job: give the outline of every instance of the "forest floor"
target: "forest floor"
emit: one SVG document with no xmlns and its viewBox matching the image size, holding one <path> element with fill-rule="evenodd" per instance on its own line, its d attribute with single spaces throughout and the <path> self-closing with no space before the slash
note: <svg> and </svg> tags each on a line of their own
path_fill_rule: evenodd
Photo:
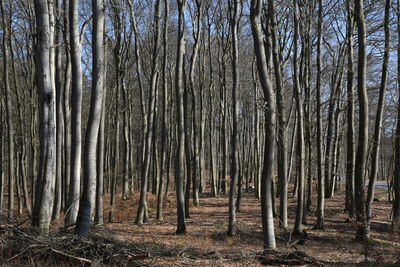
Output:
<svg viewBox="0 0 400 267">
<path fill-rule="evenodd" d="M 155 218 L 156 197 L 149 195 L 149 222 L 141 226 L 133 224 L 137 207 L 138 195 L 129 200 L 122 200 L 118 199 L 114 223 L 107 223 L 109 208 L 107 200 L 104 213 L 105 224 L 101 226 L 96 226 L 92 229 L 91 236 L 99 235 L 111 238 L 125 247 L 135 247 L 140 252 L 133 256 L 127 252 L 126 255 L 133 259 L 128 266 L 265 266 L 260 256 L 262 251 L 262 232 L 260 208 L 260 202 L 253 197 L 254 192 L 244 193 L 240 211 L 237 215 L 238 235 L 234 237 L 226 237 L 228 217 L 228 197 L 210 197 L 206 194 L 202 195 L 200 207 L 190 207 L 190 216 L 187 220 L 187 235 L 175 235 L 176 223 L 175 196 L 171 194 L 165 201 L 164 214 L 164 223 L 157 222 Z M 354 241 L 356 225 L 352 223 L 346 222 L 347 216 L 343 211 L 344 203 L 344 193 L 339 193 L 332 199 L 326 199 L 325 221 L 326 229 L 322 231 L 312 229 L 315 222 L 315 208 L 308 214 L 307 219 L 308 224 L 304 226 L 307 236 L 299 242 L 291 236 L 290 231 L 294 223 L 296 202 L 295 198 L 289 198 L 289 230 L 283 230 L 276 228 L 277 249 L 283 253 L 300 251 L 311 257 L 310 265 L 343 266 L 400 266 L 400 237 L 391 233 L 389 218 L 392 204 L 387 201 L 387 195 L 382 189 L 378 189 L 373 206 L 373 218 L 371 228 L 371 242 L 363 244 Z M 22 261 L 17 259 L 19 255 L 3 255 L 0 266 L 24 265 Z M 123 251 L 118 251 L 118 247 L 110 252 L 110 257 L 123 257 Z M 76 265 L 80 266 L 85 263 L 84 258 L 70 256 L 72 252 L 66 255 L 75 259 Z M 63 257 L 60 262 L 52 262 L 48 265 L 60 266 Z M 51 249 L 52 253 L 62 254 L 59 249 Z M 62 264 L 66 266 L 74 265 L 72 260 Z M 107 265 L 119 266 L 118 261 Z M 107 251 L 112 250 L 110 244 L 106 245 Z M 102 262 L 91 258 L 92 264 L 98 262 Z M 47 265 L 45 259 L 42 265 Z M 25 264 L 32 266 L 33 262 Z M 274 225 L 278 224 L 277 218 Z"/>
</svg>

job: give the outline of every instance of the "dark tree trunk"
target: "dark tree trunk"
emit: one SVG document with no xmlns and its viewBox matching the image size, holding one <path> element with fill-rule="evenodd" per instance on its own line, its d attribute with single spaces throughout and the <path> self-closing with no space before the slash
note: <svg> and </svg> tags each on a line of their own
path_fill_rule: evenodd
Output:
<svg viewBox="0 0 400 267">
<path fill-rule="evenodd" d="M 367 67 L 366 44 L 366 28 L 364 14 L 364 0 L 360 0 L 355 2 L 355 17 L 357 22 L 358 34 L 358 67 L 357 86 L 359 105 L 359 122 L 358 145 L 356 154 L 355 169 L 355 200 L 356 220 L 358 224 L 356 238 L 359 240 L 363 240 L 367 239 L 365 208 L 365 188 L 364 190 L 366 166 L 368 147 L 368 98 L 366 86 L 366 71 Z"/>
</svg>

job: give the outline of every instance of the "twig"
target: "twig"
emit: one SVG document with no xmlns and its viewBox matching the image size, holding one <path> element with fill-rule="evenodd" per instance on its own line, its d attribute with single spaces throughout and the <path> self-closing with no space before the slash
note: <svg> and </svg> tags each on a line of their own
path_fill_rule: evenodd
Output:
<svg viewBox="0 0 400 267">
<path fill-rule="evenodd" d="M 63 255 L 77 260 L 89 263 L 90 263 L 91 265 L 92 261 L 84 258 L 74 256 L 66 253 L 62 251 L 61 251 L 51 248 L 51 252 L 52 251 L 61 255 Z"/>
</svg>

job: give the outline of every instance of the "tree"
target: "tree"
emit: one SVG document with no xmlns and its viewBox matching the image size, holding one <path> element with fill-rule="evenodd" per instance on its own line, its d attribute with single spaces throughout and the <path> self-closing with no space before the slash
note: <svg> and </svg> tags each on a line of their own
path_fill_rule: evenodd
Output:
<svg viewBox="0 0 400 267">
<path fill-rule="evenodd" d="M 358 35 L 358 65 L 357 88 L 359 104 L 359 123 L 358 142 L 355 165 L 355 200 L 356 220 L 358 224 L 356 238 L 359 240 L 367 239 L 365 209 L 365 199 L 364 180 L 366 169 L 366 165 L 368 146 L 368 97 L 366 87 L 366 70 L 367 66 L 366 47 L 366 30 L 364 14 L 364 0 L 359 1 L 355 1 L 355 8 L 354 12 L 357 23 Z"/>
<path fill-rule="evenodd" d="M 297 131 L 298 171 L 298 191 L 297 198 L 296 215 L 295 226 L 293 232 L 296 234 L 301 234 L 302 232 L 303 213 L 304 197 L 304 159 L 305 155 L 304 136 L 303 106 L 302 94 L 299 82 L 298 65 L 297 59 L 298 55 L 298 33 L 299 29 L 298 20 L 299 9 L 297 0 L 295 0 L 294 3 L 295 7 L 294 18 L 294 39 L 293 72 L 293 88 L 296 101 L 297 121 Z"/>
<path fill-rule="evenodd" d="M 35 50 L 36 54 L 36 65 L 39 105 L 40 109 L 39 115 L 40 117 L 40 155 L 39 172 L 37 180 L 37 184 L 35 202 L 32 218 L 32 224 L 39 229 L 40 232 L 47 233 L 49 229 L 51 219 L 53 204 L 55 181 L 56 153 L 55 120 L 55 98 L 50 77 L 51 77 L 50 62 L 50 44 L 49 34 L 50 30 L 48 1 L 44 0 L 35 0 L 34 5 L 36 20 L 37 42 Z"/>
<path fill-rule="evenodd" d="M 261 20 L 262 0 L 252 0 L 251 3 L 250 16 L 252 32 L 254 43 L 254 50 L 256 55 L 257 67 L 261 86 L 264 92 L 264 98 L 266 103 L 265 112 L 265 140 L 264 163 L 262 172 L 261 187 L 261 205 L 263 232 L 263 243 L 264 249 L 272 249 L 276 248 L 272 209 L 272 194 L 271 190 L 272 184 L 272 172 L 274 155 L 275 131 L 275 98 L 270 81 L 265 52 L 263 45 L 263 41 L 261 25 Z"/>
<path fill-rule="evenodd" d="M 69 197 L 66 216 L 65 217 L 65 225 L 75 224 L 78 213 L 79 207 L 81 164 L 82 136 L 81 130 L 82 118 L 82 78 L 81 55 L 81 46 L 79 26 L 79 11 L 78 13 L 79 0 L 72 0 L 69 4 L 69 27 L 70 39 L 71 61 L 72 100 L 71 117 L 71 172 L 69 193 Z"/>
<path fill-rule="evenodd" d="M 164 0 L 164 14 L 163 37 L 163 91 L 162 100 L 163 104 L 162 117 L 162 126 L 161 149 L 161 157 L 160 180 L 158 192 L 157 207 L 157 220 L 162 222 L 163 218 L 163 211 L 162 213 L 163 205 L 164 193 L 165 179 L 168 173 L 166 172 L 167 166 L 167 156 L 168 134 L 168 92 L 167 69 L 168 35 L 168 27 L 169 11 L 168 0 Z"/>
<path fill-rule="evenodd" d="M 394 192 L 393 211 L 392 224 L 392 228 L 394 232 L 398 232 L 400 229 L 400 86 L 398 86 L 398 91 L 399 97 L 398 95 L 397 112 L 398 112 L 397 117 L 397 124 L 395 132 L 395 139 L 394 160 L 393 186 Z M 398 41 L 400 42 L 400 1 L 398 0 L 397 3 L 397 32 L 399 37 Z M 398 84 L 400 84 L 400 46 L 397 46 L 397 60 L 398 64 L 397 69 L 397 76 Z"/>
<path fill-rule="evenodd" d="M 183 187 L 184 172 L 185 146 L 184 112 L 184 92 L 185 90 L 183 86 L 183 58 L 185 50 L 184 23 L 185 15 L 184 15 L 186 4 L 186 0 L 177 0 L 178 10 L 178 29 L 177 52 L 176 61 L 175 80 L 175 84 L 177 112 L 177 144 L 175 160 L 175 183 L 177 206 L 178 223 L 176 233 L 178 234 L 182 234 L 186 233 L 185 212 L 184 206 L 185 206 Z"/>
<path fill-rule="evenodd" d="M 2 43 L 3 57 L 3 74 L 4 84 L 5 100 L 6 110 L 7 126 L 8 148 L 8 185 L 8 196 L 9 194 L 8 203 L 8 216 L 11 217 L 13 216 L 14 206 L 14 171 L 14 150 L 15 152 L 14 143 L 14 126 L 12 114 L 11 94 L 11 90 L 9 78 L 9 45 L 8 47 L 10 35 L 9 32 L 10 27 L 9 23 L 9 19 L 6 13 L 6 7 L 4 1 L 1 1 L 1 6 L 0 4 L 2 18 L 3 32 L 4 30 Z"/>
<path fill-rule="evenodd" d="M 322 0 L 318 0 L 318 21 L 317 54 L 317 78 L 316 85 L 317 117 L 317 163 L 318 185 L 318 190 L 317 213 L 317 217 L 316 228 L 320 229 L 324 229 L 324 214 L 325 182 L 323 169 L 322 148 L 322 132 L 321 109 L 321 83 L 322 61 L 321 49 L 322 43 L 323 15 L 323 5 Z"/>
<path fill-rule="evenodd" d="M 375 183 L 377 178 L 378 168 L 379 153 L 381 138 L 381 132 L 384 109 L 385 101 L 385 93 L 387 84 L 388 74 L 388 68 L 390 49 L 390 27 L 389 23 L 390 13 L 390 8 L 391 4 L 390 0 L 386 0 L 385 3 L 384 28 L 385 36 L 384 54 L 383 58 L 382 71 L 381 82 L 380 86 L 378 104 L 373 138 L 372 145 L 371 166 L 371 170 L 369 178 L 368 190 L 366 208 L 366 217 L 367 223 L 366 227 L 367 235 L 368 237 L 371 223 L 371 208 L 373 201 L 374 197 Z"/>
<path fill-rule="evenodd" d="M 232 52 L 232 65 L 233 85 L 232 90 L 233 118 L 232 142 L 231 169 L 231 180 L 229 198 L 229 217 L 228 236 L 232 236 L 236 234 L 236 187 L 238 183 L 239 169 L 238 133 L 238 120 L 239 114 L 238 95 L 239 83 L 238 60 L 238 31 L 241 8 L 241 4 L 240 0 L 233 0 L 233 8 L 231 1 L 230 4 L 232 40 L 233 51 Z"/>
<path fill-rule="evenodd" d="M 155 127 L 155 106 L 157 85 L 158 65 L 158 51 L 160 39 L 160 10 L 161 0 L 156 0 L 155 4 L 154 17 L 154 25 L 153 25 L 155 33 L 153 47 L 152 61 L 151 80 L 149 95 L 148 99 L 149 99 L 147 123 L 147 133 L 146 133 L 144 157 L 142 171 L 142 182 L 141 187 L 139 204 L 136 218 L 135 222 L 138 224 L 142 224 L 144 221 L 148 221 L 145 215 L 147 208 L 147 204 L 146 195 L 148 182 L 150 175 L 151 151 L 152 151 L 154 127 Z"/>
<path fill-rule="evenodd" d="M 84 166 L 83 187 L 82 196 L 80 202 L 76 228 L 75 229 L 75 233 L 83 237 L 87 237 L 89 230 L 92 206 L 95 204 L 96 186 L 97 155 L 96 151 L 97 147 L 99 128 L 101 120 L 103 96 L 104 52 L 104 25 L 105 17 L 104 4 L 103 0 L 92 0 L 93 20 L 93 32 L 92 36 L 93 52 L 93 63 L 92 86 L 91 100 L 88 123 L 85 137 L 84 158 Z"/>
<path fill-rule="evenodd" d="M 355 163 L 354 144 L 354 131 L 355 133 L 354 124 L 354 80 L 353 51 L 353 15 L 354 17 L 352 5 L 349 0 L 346 5 L 347 11 L 347 25 L 346 29 L 347 39 L 347 59 L 348 63 L 347 74 L 347 103 L 348 101 L 347 110 L 347 148 L 346 175 L 346 209 L 348 209 L 349 219 L 350 220 L 354 218 L 354 207 L 355 203 L 354 186 L 354 167 Z"/>
<path fill-rule="evenodd" d="M 286 141 L 287 143 L 286 119 L 283 100 L 283 84 L 281 54 L 278 37 L 276 32 L 277 24 L 275 10 L 275 4 L 273 0 L 269 0 L 269 15 L 271 22 L 272 48 L 272 52 L 274 67 L 276 90 L 277 115 L 278 119 L 278 135 L 277 142 L 278 176 L 280 203 L 279 218 L 279 225 L 282 229 L 287 227 L 287 150 Z"/>
</svg>

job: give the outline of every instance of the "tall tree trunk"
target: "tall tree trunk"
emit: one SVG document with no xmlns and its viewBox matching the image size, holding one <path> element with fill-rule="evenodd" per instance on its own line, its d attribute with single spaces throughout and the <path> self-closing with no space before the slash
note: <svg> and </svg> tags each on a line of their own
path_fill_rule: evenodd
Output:
<svg viewBox="0 0 400 267">
<path fill-rule="evenodd" d="M 392 228 L 394 232 L 400 232 L 400 86 L 398 89 L 398 94 L 397 113 L 398 111 L 397 118 L 397 124 L 395 134 L 394 164 L 393 181 L 394 196 L 393 207 Z M 400 43 L 400 1 L 398 0 L 397 3 L 398 10 L 397 11 L 397 26 L 398 40 Z M 397 80 L 400 85 L 400 47 L 398 44 L 397 49 L 397 64 L 398 62 L 397 71 Z"/>
<path fill-rule="evenodd" d="M 239 109 L 238 100 L 239 80 L 238 59 L 239 55 L 238 40 L 238 29 L 240 20 L 241 4 L 240 0 L 233 0 L 233 7 L 231 7 L 232 3 L 230 1 L 230 8 L 232 39 L 232 44 L 233 48 L 232 55 L 232 76 L 233 81 L 232 94 L 233 114 L 232 118 L 233 122 L 232 138 L 231 171 L 231 180 L 229 196 L 229 215 L 228 236 L 232 236 L 236 234 L 236 204 L 237 200 L 236 191 L 236 187 L 238 182 L 239 172 L 239 151 L 238 147 L 239 143 L 238 136 L 239 127 L 238 125 Z"/>
<path fill-rule="evenodd" d="M 276 32 L 277 24 L 275 10 L 275 5 L 273 0 L 269 0 L 269 14 L 271 21 L 270 28 L 271 26 L 272 42 L 272 52 L 274 67 L 276 90 L 277 115 L 278 119 L 277 157 L 279 194 L 280 199 L 279 222 L 279 227 L 283 228 L 287 227 L 287 170 L 287 148 L 286 144 L 287 140 L 286 133 L 286 118 L 284 113 L 283 92 L 282 64 L 281 59 L 281 55 L 279 49 L 279 40 Z"/>
<path fill-rule="evenodd" d="M 317 79 L 316 84 L 317 118 L 317 164 L 318 186 L 317 216 L 316 229 L 324 229 L 324 221 L 325 183 L 325 179 L 323 170 L 322 147 L 322 131 L 321 108 L 322 108 L 321 101 L 321 92 L 322 88 L 321 84 L 322 60 L 321 50 L 322 42 L 323 16 L 323 0 L 318 0 L 318 4 L 319 8 L 318 13 L 318 27 L 317 50 Z"/>
<path fill-rule="evenodd" d="M 197 111 L 198 101 L 198 93 L 195 87 L 195 80 L 194 78 L 196 62 L 198 58 L 200 42 L 202 27 L 202 10 L 201 1 L 196 1 L 196 13 L 195 18 L 192 22 L 193 26 L 193 36 L 194 42 L 192 55 L 190 61 L 189 83 L 192 95 L 192 105 L 193 127 L 194 152 L 193 163 L 193 202 L 194 206 L 199 206 L 199 197 L 200 175 L 200 141 L 198 119 L 199 116 Z"/>
<path fill-rule="evenodd" d="M 61 41 L 61 25 L 62 5 L 61 0 L 56 0 L 55 4 L 56 6 L 56 15 L 57 21 L 55 29 L 55 41 L 56 45 L 55 52 L 55 79 L 56 101 L 56 121 L 57 119 L 56 128 L 56 183 L 55 200 L 53 212 L 53 219 L 58 219 L 60 214 L 62 202 L 62 174 L 63 166 L 62 162 L 63 140 L 63 97 L 62 74 L 62 64 Z"/>
<path fill-rule="evenodd" d="M 350 0 L 346 2 L 347 12 L 347 54 L 348 67 L 347 70 L 347 152 L 346 159 L 347 157 L 346 166 L 346 208 L 348 211 L 348 216 L 349 220 L 354 219 L 355 206 L 354 183 L 354 167 L 355 163 L 354 142 L 354 134 L 355 130 L 354 123 L 354 77 L 353 54 L 353 15 L 354 17 L 353 10 Z"/>
<path fill-rule="evenodd" d="M 148 182 L 150 175 L 150 171 L 151 155 L 153 140 L 153 125 L 155 120 L 155 116 L 154 112 L 155 108 L 155 102 L 157 82 L 158 64 L 158 51 L 160 39 L 160 8 L 161 2 L 160 0 L 156 0 L 155 4 L 154 13 L 154 30 L 155 34 L 154 38 L 152 61 L 151 81 L 149 93 L 149 100 L 147 122 L 147 131 L 144 150 L 145 148 L 144 156 L 142 172 L 142 180 L 139 204 L 137 214 L 135 221 L 138 224 L 144 224 L 142 223 L 148 220 L 145 217 L 147 206 L 146 193 Z"/>
<path fill-rule="evenodd" d="M 71 173 L 68 205 L 65 220 L 66 225 L 75 224 L 78 213 L 79 206 L 80 188 L 81 162 L 82 136 L 81 130 L 82 118 L 82 79 L 81 56 L 81 44 L 79 32 L 79 14 L 78 7 L 79 0 L 72 0 L 69 4 L 69 20 L 70 40 L 72 76 L 72 98 L 71 121 L 71 153 Z"/>
<path fill-rule="evenodd" d="M 264 249 L 274 249 L 276 246 L 274 228 L 272 206 L 272 194 L 271 190 L 272 184 L 272 175 L 275 141 L 275 98 L 270 81 L 265 52 L 263 45 L 263 41 L 261 25 L 261 18 L 262 0 L 252 0 L 251 3 L 250 17 L 253 37 L 254 41 L 254 47 L 257 61 L 257 65 L 260 82 L 264 92 L 264 96 L 266 104 L 265 123 L 265 141 L 264 160 L 261 184 L 261 206 L 263 233 L 263 243 Z"/>
<path fill-rule="evenodd" d="M 51 80 L 50 55 L 50 42 L 49 35 L 50 31 L 48 2 L 45 0 L 35 0 L 34 5 L 36 17 L 37 36 L 36 53 L 36 63 L 37 83 L 39 91 L 40 121 L 40 152 L 39 175 L 38 174 L 35 202 L 32 221 L 33 226 L 38 227 L 39 231 L 43 233 L 47 233 L 49 229 L 51 219 L 53 203 L 55 182 L 56 153 L 55 120 L 55 98 Z"/>
<path fill-rule="evenodd" d="M 304 159 L 305 155 L 304 136 L 303 106 L 302 94 L 299 82 L 297 57 L 298 51 L 298 26 L 298 17 L 299 11 L 298 4 L 297 0 L 295 0 L 294 27 L 294 46 L 293 67 L 294 93 L 296 101 L 296 106 L 298 119 L 297 121 L 298 125 L 297 132 L 297 148 L 298 154 L 297 158 L 299 162 L 298 163 L 298 187 L 296 217 L 295 224 L 293 232 L 296 234 L 301 234 L 302 232 L 303 211 L 304 199 Z"/>
<path fill-rule="evenodd" d="M 105 122 L 106 110 L 106 96 L 107 88 L 106 84 L 107 62 L 107 47 L 106 43 L 104 39 L 104 33 L 106 30 L 105 22 L 104 24 L 100 19 L 99 22 L 103 25 L 104 29 L 102 38 L 104 43 L 103 48 L 103 84 L 103 93 L 102 102 L 101 117 L 99 129 L 97 149 L 97 158 L 98 162 L 97 167 L 96 195 L 96 206 L 94 222 L 99 225 L 103 224 L 103 205 L 104 183 L 104 165 L 105 159 L 104 155 L 105 147 Z"/>
<path fill-rule="evenodd" d="M 162 117 L 162 126 L 161 149 L 161 158 L 160 179 L 158 192 L 157 207 L 157 221 L 163 221 L 163 208 L 164 190 L 167 166 L 166 167 L 167 162 L 168 130 L 168 90 L 167 71 L 168 33 L 168 27 L 169 11 L 168 0 L 164 0 L 164 14 L 163 37 L 163 73 L 162 71 L 163 79 L 163 93 L 162 100 L 163 104 Z"/>
<path fill-rule="evenodd" d="M 177 0 L 178 10 L 179 14 L 178 18 L 178 29 L 177 52 L 176 62 L 175 81 L 175 85 L 177 101 L 177 122 L 178 126 L 177 139 L 177 144 L 175 160 L 175 182 L 177 205 L 177 211 L 178 223 L 176 233 L 178 234 L 182 234 L 186 233 L 186 230 L 184 202 L 183 181 L 185 174 L 184 170 L 185 150 L 185 139 L 184 116 L 184 97 L 183 76 L 183 63 L 184 59 L 183 57 L 185 50 L 185 43 L 184 32 L 185 28 L 184 23 L 184 15 L 186 3 L 186 0 Z"/>
<path fill-rule="evenodd" d="M 8 148 L 8 185 L 9 183 L 8 192 L 8 216 L 11 217 L 13 216 L 14 204 L 14 182 L 15 178 L 14 173 L 14 151 L 15 153 L 14 144 L 14 126 L 12 114 L 11 89 L 9 79 L 9 47 L 8 47 L 10 35 L 10 27 L 9 23 L 10 21 L 6 13 L 6 7 L 4 1 L 1 1 L 0 8 L 1 6 L 1 13 L 3 29 L 3 41 L 2 45 L 3 53 L 3 76 L 5 97 L 6 113 L 7 126 Z"/>
<path fill-rule="evenodd" d="M 359 240 L 363 240 L 367 239 L 365 209 L 365 188 L 364 190 L 366 166 L 368 147 L 368 97 L 366 87 L 366 71 L 367 67 L 366 44 L 366 28 L 364 14 L 364 0 L 360 0 L 355 2 L 355 17 L 357 22 L 358 34 L 358 67 L 357 86 L 359 105 L 359 122 L 358 145 L 356 154 L 355 169 L 355 194 L 356 202 L 355 200 L 356 220 L 358 224 L 356 238 Z"/>
<path fill-rule="evenodd" d="M 378 164 L 380 144 L 382 123 L 384 110 L 385 100 L 385 93 L 387 84 L 388 74 L 388 68 L 390 48 L 390 27 L 389 23 L 391 0 L 386 0 L 385 3 L 384 30 L 385 34 L 385 38 L 384 55 L 382 67 L 382 72 L 377 112 L 375 123 L 374 134 L 372 143 L 371 166 L 371 170 L 369 179 L 367 200 L 366 205 L 366 216 L 367 222 L 366 229 L 368 235 L 371 223 L 371 208 L 374 198 L 375 182 L 377 178 L 378 168 Z"/>
<path fill-rule="evenodd" d="M 93 73 L 91 99 L 88 122 L 85 139 L 84 156 L 84 165 L 83 188 L 82 195 L 75 233 L 83 237 L 87 237 L 89 232 L 89 227 L 91 216 L 91 211 L 92 207 L 95 203 L 97 159 L 96 154 L 97 143 L 102 110 L 103 95 L 104 53 L 104 23 L 105 19 L 104 4 L 103 0 L 92 0 L 93 20 L 93 32 L 92 36 L 93 58 Z"/>
</svg>

